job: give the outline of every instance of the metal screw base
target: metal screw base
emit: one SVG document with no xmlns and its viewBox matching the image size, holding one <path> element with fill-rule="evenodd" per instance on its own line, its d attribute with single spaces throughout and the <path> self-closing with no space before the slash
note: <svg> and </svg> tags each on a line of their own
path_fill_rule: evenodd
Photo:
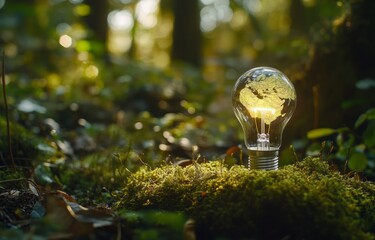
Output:
<svg viewBox="0 0 375 240">
<path fill-rule="evenodd" d="M 268 170 L 277 170 L 278 168 L 278 149 L 273 148 L 269 150 L 261 150 L 249 149 L 249 169 Z"/>
</svg>

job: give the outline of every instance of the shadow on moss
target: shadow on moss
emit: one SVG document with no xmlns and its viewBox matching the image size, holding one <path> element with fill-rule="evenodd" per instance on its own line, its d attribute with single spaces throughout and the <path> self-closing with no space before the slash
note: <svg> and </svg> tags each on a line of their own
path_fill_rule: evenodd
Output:
<svg viewBox="0 0 375 240">
<path fill-rule="evenodd" d="M 220 162 L 214 162 L 203 164 L 194 164 L 184 168 L 177 166 L 165 166 L 154 170 L 142 169 L 128 178 L 123 191 L 123 198 L 118 204 L 118 208 L 124 210 L 157 209 L 175 211 L 184 211 L 195 220 L 198 238 L 207 239 L 221 237 L 235 239 L 373 239 L 375 230 L 375 187 L 373 183 L 356 180 L 331 171 L 327 163 L 313 158 L 306 158 L 305 160 L 294 165 L 285 167 L 277 171 L 251 171 L 241 166 L 226 167 Z"/>
</svg>

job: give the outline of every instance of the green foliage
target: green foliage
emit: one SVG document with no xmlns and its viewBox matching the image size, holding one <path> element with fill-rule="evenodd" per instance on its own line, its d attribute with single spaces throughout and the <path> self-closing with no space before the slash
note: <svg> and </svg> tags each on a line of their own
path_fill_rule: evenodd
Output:
<svg viewBox="0 0 375 240">
<path fill-rule="evenodd" d="M 355 126 L 353 127 L 357 128 L 362 125 L 365 121 L 370 120 L 374 120 L 375 118 L 375 108 L 371 108 L 373 109 L 370 109 L 361 115 L 359 117 L 355 123 Z"/>
<path fill-rule="evenodd" d="M 118 209 L 138 210 L 143 209 L 155 209 L 185 211 L 195 219 L 197 232 L 203 237 L 217 237 L 271 239 L 289 238 L 294 239 L 319 239 L 323 238 L 340 239 L 371 239 L 375 224 L 375 186 L 369 182 L 362 182 L 331 171 L 327 163 L 315 158 L 306 158 L 305 160 L 294 165 L 287 166 L 277 171 L 251 171 L 239 165 L 228 168 L 220 161 L 203 164 L 194 164 L 184 168 L 177 166 L 169 165 L 152 170 L 144 167 L 127 179 L 123 191 L 123 197 L 118 203 Z"/>
<path fill-rule="evenodd" d="M 348 165 L 350 169 L 358 171 L 360 171 L 364 170 L 367 166 L 368 160 L 365 154 L 358 152 L 354 152 L 350 157 L 348 161 Z"/>
<path fill-rule="evenodd" d="M 335 129 L 327 128 L 321 128 L 317 129 L 314 129 L 308 132 L 307 133 L 307 138 L 309 139 L 313 139 L 328 136 L 333 134 L 337 132 Z"/>
<path fill-rule="evenodd" d="M 375 109 L 370 109 L 360 115 L 356 121 L 353 129 L 345 128 L 334 129 L 326 128 L 313 129 L 307 133 L 307 137 L 311 140 L 326 139 L 329 137 L 336 136 L 333 139 L 333 146 L 331 158 L 338 161 L 338 164 L 345 165 L 347 160 L 347 165 L 351 170 L 358 171 L 365 171 L 367 175 L 373 177 L 375 173 Z M 322 146 L 315 141 L 310 146 L 307 151 L 307 155 L 316 155 L 321 153 Z"/>
</svg>

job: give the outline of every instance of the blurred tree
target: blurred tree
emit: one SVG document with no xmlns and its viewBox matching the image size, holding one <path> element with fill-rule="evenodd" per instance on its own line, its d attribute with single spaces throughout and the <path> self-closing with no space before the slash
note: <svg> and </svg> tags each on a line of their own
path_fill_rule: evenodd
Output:
<svg viewBox="0 0 375 240">
<path fill-rule="evenodd" d="M 296 109 L 295 119 L 304 119 L 301 126 L 296 127 L 302 132 L 311 128 L 324 127 L 353 126 L 357 116 L 368 109 L 375 102 L 374 95 L 369 92 L 355 88 L 356 82 L 365 78 L 375 79 L 375 72 L 373 67 L 375 63 L 374 58 L 375 51 L 372 46 L 375 39 L 375 0 L 352 0 L 329 5 L 327 1 L 316 1 L 320 4 L 315 10 L 315 19 L 320 24 L 305 27 L 310 30 L 311 45 L 310 50 L 310 58 L 305 67 L 303 76 L 297 84 L 297 90 L 300 94 L 299 103 L 300 107 Z M 344 8 L 344 13 L 338 14 L 334 12 L 334 8 L 338 9 Z M 305 111 L 311 108 L 315 111 Z M 327 14 L 332 14 L 330 18 Z"/>
<path fill-rule="evenodd" d="M 373 45 L 375 41 L 375 1 L 371 0 L 367 0 L 357 1 L 352 0 L 351 3 L 352 14 L 348 16 L 345 23 L 344 23 L 346 27 L 342 29 L 344 35 L 348 37 L 346 42 L 349 46 L 345 49 L 349 51 L 352 57 L 351 60 L 356 69 L 359 78 L 375 77 L 375 58 L 374 60 L 375 53 L 375 49 Z"/>
<path fill-rule="evenodd" d="M 174 17 L 173 43 L 171 57 L 172 57 L 172 61 L 177 60 L 183 61 L 199 67 L 201 66 L 201 61 L 202 35 L 200 29 L 199 0 L 180 1 L 176 0 L 171 4 L 173 5 Z"/>
<path fill-rule="evenodd" d="M 105 56 L 107 52 L 106 47 L 107 42 L 108 38 L 108 23 L 107 18 L 109 11 L 109 5 L 108 1 L 107 1 L 86 0 L 86 2 L 90 7 L 90 12 L 85 18 L 87 26 L 92 34 L 92 38 L 96 41 L 97 41 L 102 45 Z"/>
<path fill-rule="evenodd" d="M 290 11 L 291 26 L 290 27 L 292 31 L 297 32 L 302 32 L 306 31 L 306 25 L 307 27 L 306 20 L 306 10 L 301 0 L 291 0 Z"/>
</svg>

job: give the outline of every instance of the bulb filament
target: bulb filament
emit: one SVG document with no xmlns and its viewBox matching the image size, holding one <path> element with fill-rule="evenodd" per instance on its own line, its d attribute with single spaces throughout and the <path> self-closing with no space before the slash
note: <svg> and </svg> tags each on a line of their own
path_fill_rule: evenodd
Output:
<svg viewBox="0 0 375 240">
<path fill-rule="evenodd" d="M 257 146 L 258 150 L 268 150 L 270 146 L 269 137 L 271 122 L 269 122 L 267 131 L 266 129 L 267 123 L 266 125 L 265 119 L 266 119 L 275 114 L 276 110 L 272 108 L 260 107 L 254 107 L 256 108 L 251 108 L 250 110 L 252 114 L 251 115 L 255 118 L 255 122 L 257 133 Z M 259 127 L 256 118 L 260 118 L 260 125 Z"/>
</svg>

